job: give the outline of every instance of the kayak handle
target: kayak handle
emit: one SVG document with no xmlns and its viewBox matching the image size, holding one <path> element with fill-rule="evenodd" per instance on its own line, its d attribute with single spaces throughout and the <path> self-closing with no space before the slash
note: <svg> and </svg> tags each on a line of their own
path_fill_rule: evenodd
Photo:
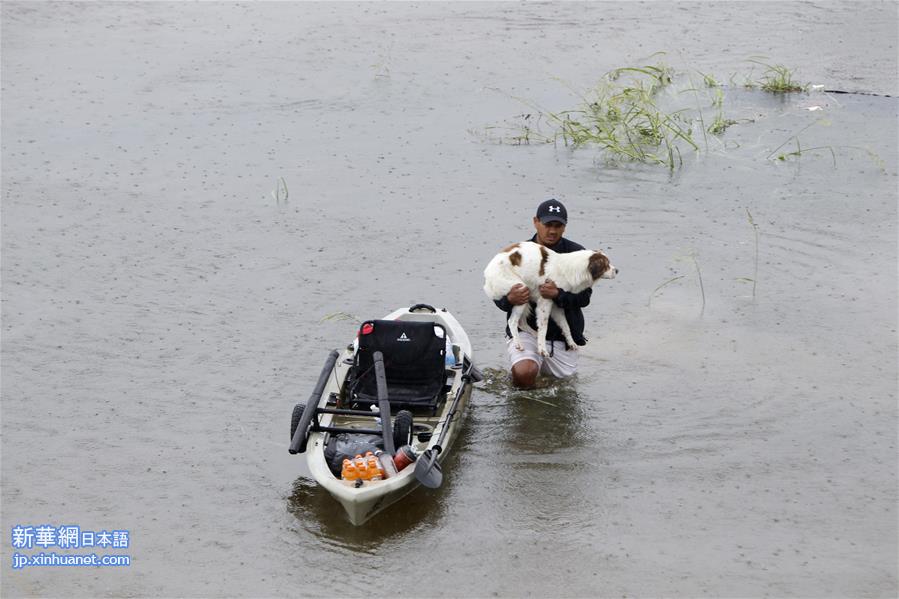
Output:
<svg viewBox="0 0 899 599">
<path fill-rule="evenodd" d="M 418 303 L 409 308 L 409 312 L 414 312 L 422 309 L 426 309 L 432 313 L 436 313 L 436 309 L 432 306 L 427 304 L 422 303 Z"/>
</svg>

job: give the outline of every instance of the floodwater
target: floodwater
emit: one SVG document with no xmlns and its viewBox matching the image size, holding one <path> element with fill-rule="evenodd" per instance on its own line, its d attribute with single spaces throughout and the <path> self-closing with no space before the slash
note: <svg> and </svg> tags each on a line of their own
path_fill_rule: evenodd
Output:
<svg viewBox="0 0 899 599">
<path fill-rule="evenodd" d="M 897 595 L 897 5 L 893 2 L 438 4 L 2 3 L 2 528 L 2 596 L 824 596 L 891 597 Z M 286 453 L 292 404 L 306 399 L 328 351 L 349 341 L 355 323 L 327 316 L 340 312 L 368 319 L 417 301 L 448 307 L 466 327 L 488 380 L 477 388 L 439 491 L 419 490 L 371 524 L 355 529 L 309 478 L 304 460 Z M 587 88 L 609 69 L 653 61 L 657 51 L 681 73 L 706 72 L 727 83 L 724 110 L 740 122 L 676 169 L 606 164 L 596 149 L 488 144 L 477 132 L 528 110 L 515 97 L 558 111 L 575 105 L 571 87 Z M 606 251 L 622 272 L 594 290 L 578 378 L 527 392 L 510 389 L 504 371 L 502 315 L 481 293 L 483 267 L 497 249 L 530 235 L 532 209 L 545 197 L 562 198 L 570 211 L 569 238 Z M 130 531 L 130 568 L 12 568 L 11 527 L 47 524 Z M 739 86 L 755 55 L 792 67 L 799 82 L 893 97 L 813 93 L 775 96 Z M 798 132 L 800 148 L 828 147 L 782 161 L 768 155 Z M 289 192 L 272 195 L 281 177 Z"/>
</svg>

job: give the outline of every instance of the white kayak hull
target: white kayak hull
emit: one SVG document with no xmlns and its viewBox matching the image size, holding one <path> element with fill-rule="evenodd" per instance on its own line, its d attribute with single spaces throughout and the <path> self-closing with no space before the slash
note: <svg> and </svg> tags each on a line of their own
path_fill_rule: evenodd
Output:
<svg viewBox="0 0 899 599">
<path fill-rule="evenodd" d="M 404 308 L 388 314 L 383 320 L 407 320 L 433 322 L 443 325 L 452 344 L 458 365 L 448 370 L 447 374 L 452 373 L 452 385 L 438 406 L 436 415 L 415 414 L 415 429 L 430 431 L 430 439 L 420 441 L 414 434 L 412 445 L 418 455 L 440 443 L 437 462 L 443 461 L 458 434 L 471 393 L 472 383 L 470 376 L 463 376 L 463 364 L 472 364 L 472 350 L 467 334 L 452 314 L 444 310 L 433 312 L 422 310 L 411 311 Z M 309 434 L 306 450 L 308 467 L 313 478 L 343 506 L 352 525 L 361 525 L 414 490 L 420 484 L 416 477 L 414 463 L 406 467 L 395 475 L 379 481 L 365 481 L 359 486 L 353 481 L 347 481 L 335 476 L 329 467 L 325 454 L 325 448 L 332 433 L 313 430 Z M 339 356 L 327 384 L 318 400 L 318 406 L 325 407 L 329 399 L 339 395 L 352 365 L 355 346 L 349 345 Z M 374 424 L 374 417 L 349 416 L 322 414 L 319 417 L 320 425 L 356 428 L 371 428 Z"/>
</svg>

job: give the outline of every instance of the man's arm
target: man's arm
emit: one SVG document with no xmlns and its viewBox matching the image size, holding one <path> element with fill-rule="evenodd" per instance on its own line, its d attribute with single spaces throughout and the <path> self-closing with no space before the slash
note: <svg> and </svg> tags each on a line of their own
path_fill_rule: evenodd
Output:
<svg viewBox="0 0 899 599">
<path fill-rule="evenodd" d="M 563 309 L 568 308 L 582 308 L 589 305 L 592 294 L 592 288 L 588 288 L 578 293 L 571 293 L 561 289 L 559 289 L 559 294 L 554 300 L 555 304 Z"/>
<path fill-rule="evenodd" d="M 553 280 L 548 280 L 540 286 L 539 290 L 542 297 L 553 300 L 556 305 L 563 309 L 570 308 L 582 308 L 589 305 L 592 292 L 592 288 L 588 288 L 577 294 L 571 293 L 557 287 Z"/>
<path fill-rule="evenodd" d="M 512 288 L 507 295 L 493 302 L 502 310 L 508 312 L 515 306 L 524 304 L 528 302 L 530 298 L 530 293 L 528 288 L 524 285 L 519 283 L 512 287 Z"/>
</svg>

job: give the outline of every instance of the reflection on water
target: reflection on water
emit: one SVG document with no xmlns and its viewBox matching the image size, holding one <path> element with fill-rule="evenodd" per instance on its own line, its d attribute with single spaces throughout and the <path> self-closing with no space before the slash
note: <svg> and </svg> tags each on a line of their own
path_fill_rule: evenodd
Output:
<svg viewBox="0 0 899 599">
<path fill-rule="evenodd" d="M 577 376 L 565 379 L 542 376 L 538 377 L 537 386 L 532 389 L 519 389 L 512 386 L 509 373 L 503 370 L 487 368 L 484 372 L 485 376 L 483 390 L 503 400 L 504 409 L 494 422 L 503 429 L 503 437 L 509 450 L 521 452 L 544 452 L 581 447 L 585 443 L 588 418 L 579 395 Z"/>
<path fill-rule="evenodd" d="M 583 380 L 573 377 L 566 379 L 539 376 L 535 389 L 520 389 L 513 387 L 507 370 L 486 368 L 482 401 L 478 403 L 473 424 L 478 437 L 484 436 L 487 446 L 481 449 L 480 462 L 494 464 L 491 473 L 495 478 L 487 482 L 493 495 L 510 498 L 500 509 L 505 515 L 499 516 L 515 526 L 542 534 L 549 534 L 564 543 L 576 543 L 586 532 L 602 525 L 602 495 L 595 487 L 601 487 L 605 476 L 596 466 L 597 445 L 594 438 L 597 426 L 587 409 L 592 403 L 583 399 L 581 393 L 591 393 L 593 388 Z"/>
<path fill-rule="evenodd" d="M 388 507 L 361 526 L 351 524 L 343 508 L 337 500 L 313 480 L 301 476 L 293 482 L 292 494 L 287 499 L 287 509 L 295 517 L 302 528 L 332 548 L 370 554 L 375 552 L 383 543 L 393 541 L 419 529 L 438 527 L 446 514 L 447 506 L 454 491 L 454 482 L 460 462 L 459 453 L 471 444 L 472 434 L 467 422 L 463 420 L 463 426 L 448 454 L 441 463 L 444 475 L 442 485 L 437 489 L 419 487 L 403 498 Z M 468 420 L 467 411 L 461 418 Z"/>
<path fill-rule="evenodd" d="M 296 517 L 301 527 L 316 537 L 323 543 L 337 550 L 349 550 L 360 553 L 375 554 L 381 545 L 441 519 L 445 510 L 443 498 L 448 492 L 448 480 L 439 489 L 431 490 L 420 487 L 361 526 L 352 525 L 339 502 L 313 480 L 299 478 L 294 482 L 292 495 L 287 498 L 287 510 Z"/>
</svg>

